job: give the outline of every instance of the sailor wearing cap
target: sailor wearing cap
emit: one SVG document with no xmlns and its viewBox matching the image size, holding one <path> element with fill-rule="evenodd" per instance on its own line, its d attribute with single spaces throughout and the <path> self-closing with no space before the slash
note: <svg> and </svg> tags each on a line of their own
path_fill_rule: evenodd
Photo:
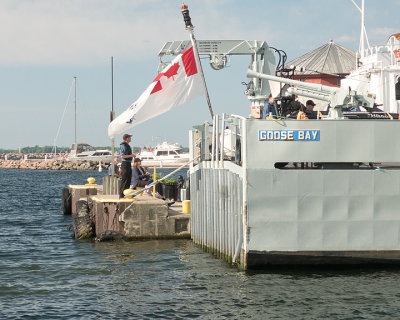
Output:
<svg viewBox="0 0 400 320">
<path fill-rule="evenodd" d="M 317 119 L 317 112 L 314 111 L 314 107 L 317 105 L 312 101 L 314 100 L 307 100 L 306 103 L 306 108 L 305 112 L 308 119 Z"/>
<path fill-rule="evenodd" d="M 126 189 L 129 189 L 130 184 L 132 175 L 131 164 L 132 160 L 135 156 L 136 155 L 132 153 L 132 148 L 128 145 L 130 144 L 132 135 L 128 134 L 124 134 L 123 137 L 123 141 L 120 145 L 120 156 L 122 160 L 121 163 L 121 186 L 119 192 L 121 198 L 124 197 L 123 191 Z"/>
</svg>

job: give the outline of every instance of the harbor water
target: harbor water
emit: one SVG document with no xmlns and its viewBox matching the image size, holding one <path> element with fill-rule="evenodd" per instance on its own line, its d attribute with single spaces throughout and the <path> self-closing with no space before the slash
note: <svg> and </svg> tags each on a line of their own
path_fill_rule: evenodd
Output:
<svg viewBox="0 0 400 320">
<path fill-rule="evenodd" d="M 74 241 L 68 228 L 71 223 L 71 217 L 63 216 L 61 208 L 61 189 L 69 184 L 84 184 L 87 177 L 94 176 L 98 182 L 106 172 L 100 173 L 93 171 L 51 171 L 0 169 L 0 319 L 150 319 L 154 318 L 175 319 L 191 318 L 208 319 L 386 319 L 397 318 L 400 311 L 400 268 L 302 269 L 280 269 L 243 272 L 197 247 L 189 240 L 176 240 L 128 242 L 121 241 L 100 243 L 89 241 Z"/>
</svg>

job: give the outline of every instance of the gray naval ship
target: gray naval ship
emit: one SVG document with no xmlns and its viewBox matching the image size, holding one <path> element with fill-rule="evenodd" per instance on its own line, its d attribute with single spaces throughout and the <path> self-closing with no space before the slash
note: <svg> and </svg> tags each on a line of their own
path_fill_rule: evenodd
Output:
<svg viewBox="0 0 400 320">
<path fill-rule="evenodd" d="M 225 66 L 229 55 L 250 55 L 251 61 L 247 75 L 249 79 L 245 93 L 252 104 L 249 118 L 233 115 L 214 116 L 213 122 L 197 125 L 189 134 L 190 155 L 193 162 L 190 168 L 191 230 L 193 241 L 216 255 L 240 266 L 245 269 L 273 265 L 366 264 L 400 264 L 400 141 L 396 137 L 400 132 L 399 110 L 393 110 L 394 105 L 398 106 L 400 63 L 394 53 L 399 52 L 400 42 L 392 41 L 391 46 L 377 50 L 376 54 L 387 55 L 392 76 L 384 84 L 389 88 L 384 99 L 390 102 L 390 111 L 376 107 L 376 95 L 370 87 L 364 86 L 357 91 L 348 86 L 337 88 L 297 81 L 277 76 L 274 51 L 265 41 L 231 40 L 201 40 L 197 42 L 199 55 L 209 55 L 212 68 L 219 70 Z M 330 102 L 329 113 L 317 113 L 316 119 L 298 120 L 283 115 L 284 98 L 295 94 Z M 277 83 L 282 104 L 277 117 L 262 117 L 262 108 Z M 189 41 L 167 42 L 159 54 L 161 62 L 164 55 L 177 55 L 192 45 Z"/>
</svg>

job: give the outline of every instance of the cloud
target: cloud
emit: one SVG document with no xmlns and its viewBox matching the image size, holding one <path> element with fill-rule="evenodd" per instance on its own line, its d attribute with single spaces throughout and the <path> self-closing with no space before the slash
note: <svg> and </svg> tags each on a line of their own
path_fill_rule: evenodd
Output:
<svg viewBox="0 0 400 320">
<path fill-rule="evenodd" d="M 116 0 L 110 1 L 96 0 L 42 0 L 38 1 L 32 0 L 3 0 L 0 4 L 0 20 L 5 27 L 0 29 L 0 41 L 4 44 L 0 53 L 0 64 L 10 66 L 27 66 L 31 65 L 42 66 L 67 65 L 96 65 L 104 62 L 104 58 L 114 55 L 121 59 L 135 60 L 139 61 L 151 55 L 153 57 L 167 40 L 188 39 L 188 34 L 185 29 L 179 8 L 181 1 L 141 0 L 130 1 L 126 0 Z M 221 25 L 221 10 L 215 10 L 225 5 L 223 0 L 217 4 L 212 1 L 204 1 L 195 5 L 197 14 L 194 24 L 205 26 L 198 33 L 203 36 L 210 35 L 214 38 L 224 39 L 242 37 L 247 38 L 246 33 L 242 26 L 242 21 L 237 17 L 227 15 Z"/>
<path fill-rule="evenodd" d="M 349 43 L 353 44 L 357 42 L 358 38 L 357 37 L 352 35 L 349 35 L 345 34 L 347 35 L 342 35 L 333 40 L 335 41 L 335 42 L 340 44 L 343 43 Z"/>
<path fill-rule="evenodd" d="M 46 65 L 69 64 L 79 65 L 88 64 L 96 64 L 106 56 L 115 54 L 123 58 L 136 57 L 143 57 L 149 50 L 153 52 L 162 43 L 163 29 L 176 29 L 176 18 L 162 17 L 162 10 L 152 14 L 151 21 L 147 6 L 154 7 L 151 3 L 156 1 L 133 1 L 129 2 L 124 0 L 104 1 L 57 1 L 43 0 L 41 1 L 18 1 L 16 5 L 11 1 L 2 2 L 0 6 L 0 20 L 3 26 L 8 26 L 0 30 L 0 41 L 5 44 L 0 53 L 0 60 L 2 64 L 13 65 Z"/>
<path fill-rule="evenodd" d="M 375 28 L 369 31 L 368 34 L 369 41 L 371 45 L 385 45 L 388 39 L 391 35 L 399 32 L 399 29 L 393 28 L 384 27 L 380 28 Z"/>
<path fill-rule="evenodd" d="M 156 59 L 156 54 L 166 41 L 188 39 L 179 8 L 182 0 L 29 0 L 1 0 L 0 5 L 0 20 L 3 26 L 0 30 L 0 40 L 3 45 L 0 51 L 0 66 L 95 66 L 103 64 L 109 56 L 114 55 L 118 60 L 141 61 L 149 58 Z M 289 0 L 267 4 L 267 2 L 249 1 L 258 6 L 259 10 L 241 1 L 187 0 L 191 13 L 197 39 L 252 39 L 265 40 L 273 46 L 285 49 L 294 56 L 304 53 L 299 51 L 302 47 L 315 48 L 332 39 L 339 43 L 351 44 L 358 43 L 358 33 L 345 33 L 350 29 L 359 28 L 347 23 L 352 20 L 347 17 L 354 14 L 355 9 L 341 18 L 347 22 L 338 24 L 336 18 L 327 17 L 317 20 L 304 18 L 309 12 L 311 6 L 317 11 L 327 6 L 326 10 L 345 8 L 352 8 L 351 4 L 324 4 L 319 1 L 310 0 L 304 5 L 295 5 Z M 393 28 L 378 28 L 369 31 L 370 43 L 383 43 L 394 30 Z M 286 11 L 289 18 L 283 20 L 279 15 L 272 13 Z"/>
</svg>

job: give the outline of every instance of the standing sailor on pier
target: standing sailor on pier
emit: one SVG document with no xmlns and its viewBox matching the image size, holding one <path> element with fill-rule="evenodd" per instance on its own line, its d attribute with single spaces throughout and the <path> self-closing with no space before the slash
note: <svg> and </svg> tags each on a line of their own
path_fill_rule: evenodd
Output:
<svg viewBox="0 0 400 320">
<path fill-rule="evenodd" d="M 136 155 L 132 153 L 132 150 L 129 144 L 131 140 L 132 135 L 128 134 L 124 134 L 123 137 L 123 141 L 120 145 L 120 156 L 122 160 L 121 163 L 121 186 L 119 192 L 120 197 L 123 198 L 124 196 L 123 192 L 125 189 L 129 189 L 130 183 L 131 183 L 132 171 L 131 166 L 132 160 L 135 156 Z"/>
</svg>

